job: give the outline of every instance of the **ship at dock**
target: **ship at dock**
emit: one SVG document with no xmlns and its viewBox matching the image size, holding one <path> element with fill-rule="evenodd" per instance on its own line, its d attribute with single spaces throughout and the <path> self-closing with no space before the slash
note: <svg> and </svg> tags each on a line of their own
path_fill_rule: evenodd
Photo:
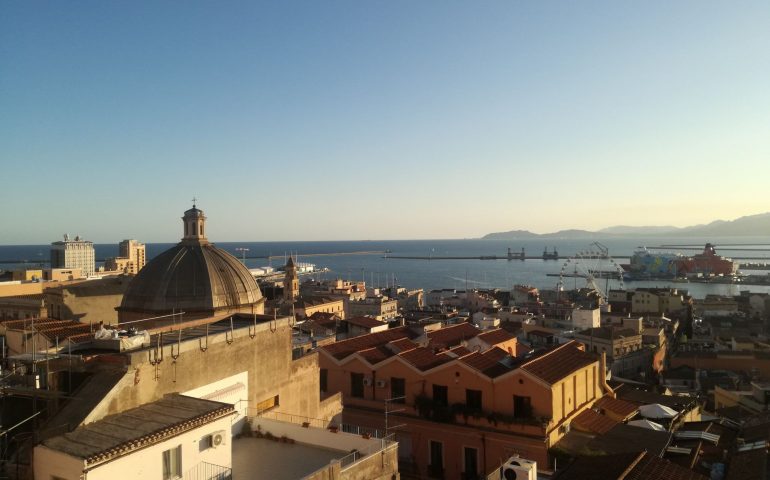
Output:
<svg viewBox="0 0 770 480">
<path fill-rule="evenodd" d="M 629 279 L 667 279 L 693 277 L 732 276 L 736 274 L 739 265 L 731 259 L 718 255 L 713 244 L 707 242 L 702 253 L 691 256 L 687 256 L 676 253 L 652 253 L 646 248 L 642 247 L 631 256 L 629 264 L 621 265 Z"/>
</svg>

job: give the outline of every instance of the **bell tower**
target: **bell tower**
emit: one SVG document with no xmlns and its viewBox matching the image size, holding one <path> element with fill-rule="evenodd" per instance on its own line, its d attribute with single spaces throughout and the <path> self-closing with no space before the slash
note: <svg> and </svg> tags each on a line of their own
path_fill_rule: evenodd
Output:
<svg viewBox="0 0 770 480">
<path fill-rule="evenodd" d="M 186 243 L 208 243 L 205 233 L 205 224 L 206 218 L 202 210 L 197 209 L 195 202 L 193 198 L 193 207 L 185 212 L 182 218 L 184 235 L 182 241 Z"/>
<path fill-rule="evenodd" d="M 285 267 L 285 275 L 283 283 L 283 292 L 284 300 L 292 303 L 298 299 L 299 295 L 299 284 L 297 270 L 295 263 L 292 256 L 289 257 Z"/>
</svg>

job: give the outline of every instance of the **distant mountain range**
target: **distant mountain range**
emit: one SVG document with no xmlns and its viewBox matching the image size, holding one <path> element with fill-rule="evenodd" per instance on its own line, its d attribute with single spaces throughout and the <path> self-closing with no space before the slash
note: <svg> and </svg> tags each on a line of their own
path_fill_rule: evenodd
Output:
<svg viewBox="0 0 770 480">
<path fill-rule="evenodd" d="M 641 236 L 731 236 L 770 235 L 770 212 L 742 217 L 731 221 L 717 220 L 707 224 L 703 224 L 686 227 L 662 226 L 614 226 L 595 231 L 572 229 L 543 234 L 538 234 L 525 230 L 515 230 L 487 234 L 481 239 L 502 239 L 500 240 L 535 238 L 588 238 L 600 236 L 610 237 Z"/>
</svg>

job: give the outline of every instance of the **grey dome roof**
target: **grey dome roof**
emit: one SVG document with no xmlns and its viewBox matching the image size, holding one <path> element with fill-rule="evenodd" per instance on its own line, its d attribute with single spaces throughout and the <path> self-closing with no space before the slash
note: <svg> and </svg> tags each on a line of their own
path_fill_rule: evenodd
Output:
<svg viewBox="0 0 770 480">
<path fill-rule="evenodd" d="M 189 312 L 210 311 L 220 309 L 235 309 L 258 303 L 262 300 L 262 294 L 255 280 L 246 267 L 230 254 L 207 242 L 203 243 L 182 242 L 154 258 L 143 267 L 130 283 L 124 295 L 119 311 L 152 312 L 159 314 L 182 310 Z"/>
</svg>

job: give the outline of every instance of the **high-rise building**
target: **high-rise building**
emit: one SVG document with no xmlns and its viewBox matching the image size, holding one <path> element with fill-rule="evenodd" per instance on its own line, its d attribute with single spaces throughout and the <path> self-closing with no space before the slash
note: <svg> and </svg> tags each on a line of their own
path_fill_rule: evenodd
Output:
<svg viewBox="0 0 770 480">
<path fill-rule="evenodd" d="M 139 242 L 133 239 L 127 239 L 119 243 L 119 257 L 106 258 L 104 266 L 106 271 L 111 272 L 117 271 L 133 275 L 137 274 L 146 263 L 145 244 Z"/>
<path fill-rule="evenodd" d="M 51 243 L 51 268 L 79 268 L 84 276 L 93 276 L 95 271 L 95 253 L 93 243 L 82 239 L 77 235 L 74 240 L 70 240 L 69 235 L 65 234 L 63 241 L 59 241 Z"/>
</svg>

